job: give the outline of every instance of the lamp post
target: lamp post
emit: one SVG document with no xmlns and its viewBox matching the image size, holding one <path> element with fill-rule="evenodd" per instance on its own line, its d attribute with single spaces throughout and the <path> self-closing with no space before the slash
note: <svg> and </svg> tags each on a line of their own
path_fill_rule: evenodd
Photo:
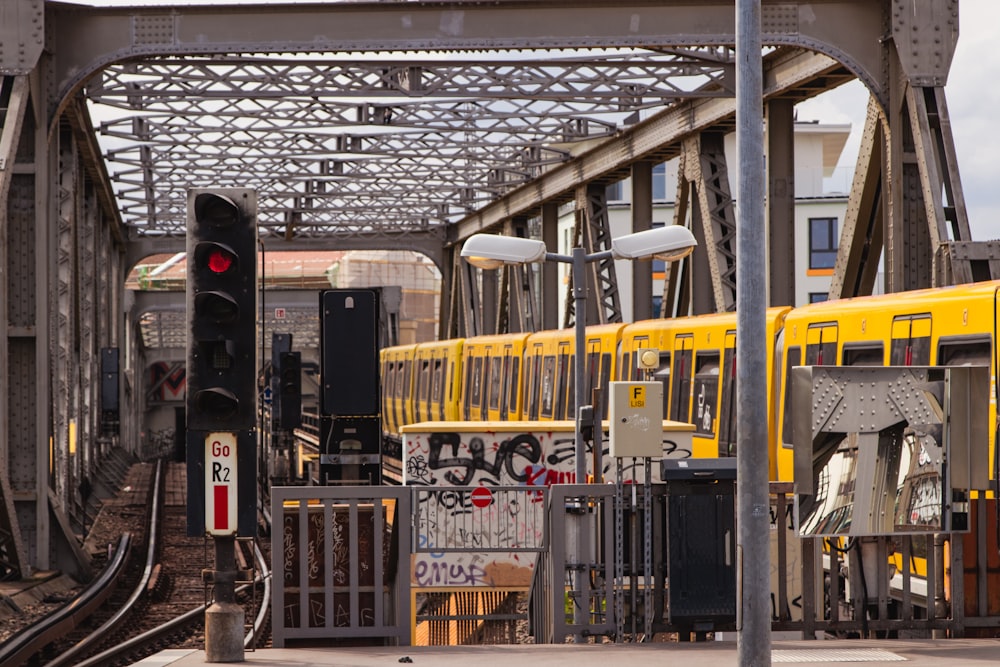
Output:
<svg viewBox="0 0 1000 667">
<path fill-rule="evenodd" d="M 576 483 L 586 483 L 586 452 L 581 420 L 581 407 L 586 403 L 585 386 L 585 335 L 586 289 L 585 268 L 587 263 L 611 258 L 632 260 L 651 257 L 667 261 L 676 261 L 689 255 L 697 244 L 693 234 L 683 226 L 671 225 L 647 230 L 611 239 L 611 249 L 588 254 L 582 247 L 573 248 L 571 256 L 548 252 L 542 240 L 486 234 L 476 234 L 466 239 L 460 255 L 477 268 L 495 270 L 504 265 L 551 261 L 571 264 L 575 313 L 575 361 L 574 365 L 575 405 L 575 439 Z"/>
</svg>

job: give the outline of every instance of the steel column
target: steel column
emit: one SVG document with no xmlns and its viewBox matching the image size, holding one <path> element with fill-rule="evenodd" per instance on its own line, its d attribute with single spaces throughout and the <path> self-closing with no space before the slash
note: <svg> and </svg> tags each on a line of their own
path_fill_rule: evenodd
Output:
<svg viewBox="0 0 1000 667">
<path fill-rule="evenodd" d="M 769 281 L 769 306 L 792 306 L 796 305 L 795 226 L 794 133 L 794 100 L 781 98 L 771 100 L 766 104 L 767 136 L 767 164 L 768 184 L 767 211 L 769 248 L 768 257 Z"/>
</svg>

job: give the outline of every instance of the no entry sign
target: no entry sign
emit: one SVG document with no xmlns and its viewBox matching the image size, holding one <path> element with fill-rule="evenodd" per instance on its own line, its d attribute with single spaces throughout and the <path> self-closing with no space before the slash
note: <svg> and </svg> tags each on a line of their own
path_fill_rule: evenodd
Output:
<svg viewBox="0 0 1000 667">
<path fill-rule="evenodd" d="M 488 487 L 476 487 L 471 491 L 470 498 L 473 505 L 478 508 L 485 508 L 492 504 L 493 500 L 493 493 Z"/>
</svg>

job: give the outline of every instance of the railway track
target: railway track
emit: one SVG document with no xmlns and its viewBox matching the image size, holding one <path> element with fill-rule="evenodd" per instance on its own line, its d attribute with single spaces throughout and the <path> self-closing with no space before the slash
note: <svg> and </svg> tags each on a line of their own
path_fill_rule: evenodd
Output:
<svg viewBox="0 0 1000 667">
<path fill-rule="evenodd" d="M 22 630 L 0 646 L 0 666 L 43 665 L 54 667 L 97 665 L 105 666 L 128 665 L 165 648 L 203 648 L 204 609 L 212 600 L 202 581 L 202 569 L 213 567 L 214 550 L 204 538 L 186 538 L 186 483 L 183 464 L 159 464 L 151 477 L 148 492 L 137 496 L 148 498 L 144 520 L 135 522 L 135 530 L 122 535 L 103 574 L 75 599 Z M 268 640 L 269 579 L 268 558 L 256 540 L 238 540 L 237 567 L 254 572 L 254 580 L 236 589 L 250 623 L 245 644 L 263 646 Z M 134 516 L 134 509 L 127 508 L 120 515 Z"/>
</svg>

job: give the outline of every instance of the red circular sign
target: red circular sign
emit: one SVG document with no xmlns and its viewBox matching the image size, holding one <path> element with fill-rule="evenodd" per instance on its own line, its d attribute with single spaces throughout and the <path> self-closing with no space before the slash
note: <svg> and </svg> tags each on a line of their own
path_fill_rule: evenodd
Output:
<svg viewBox="0 0 1000 667">
<path fill-rule="evenodd" d="M 478 508 L 485 508 L 492 504 L 493 500 L 493 493 L 488 487 L 476 487 L 471 492 L 470 497 L 473 505 Z"/>
</svg>

